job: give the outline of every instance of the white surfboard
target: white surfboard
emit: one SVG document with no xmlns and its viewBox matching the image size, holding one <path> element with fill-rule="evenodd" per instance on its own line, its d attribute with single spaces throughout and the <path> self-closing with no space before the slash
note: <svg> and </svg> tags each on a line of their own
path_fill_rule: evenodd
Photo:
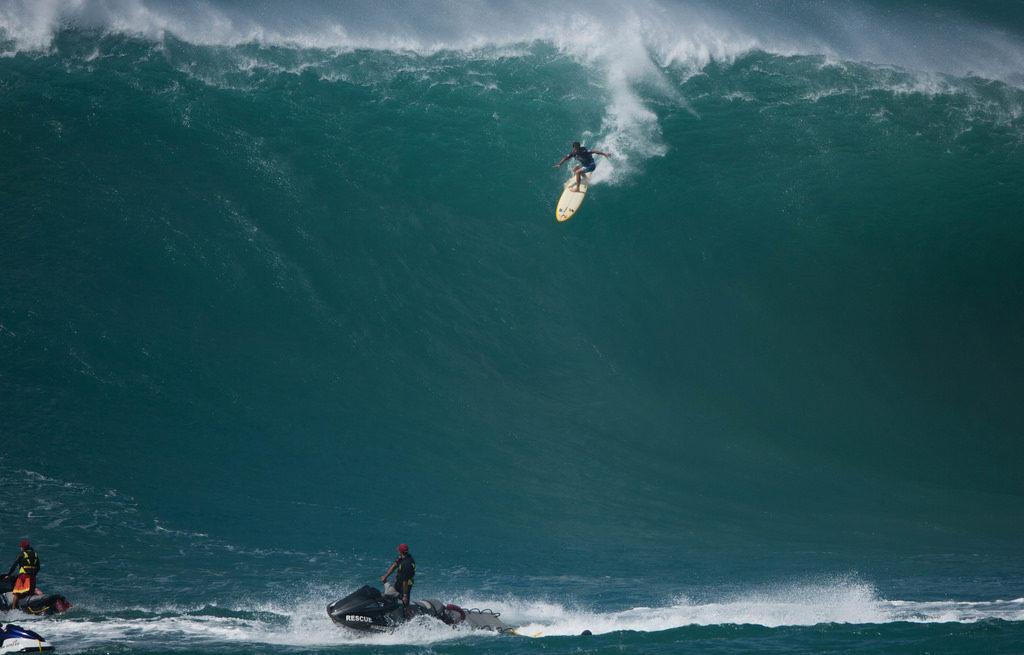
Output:
<svg viewBox="0 0 1024 655">
<path fill-rule="evenodd" d="M 583 177 L 578 191 L 571 191 L 569 188 L 575 185 L 575 175 L 572 176 L 566 184 L 556 207 L 556 217 L 559 222 L 563 222 L 571 218 L 581 205 L 586 195 L 591 177 L 591 173 L 586 173 Z"/>
</svg>

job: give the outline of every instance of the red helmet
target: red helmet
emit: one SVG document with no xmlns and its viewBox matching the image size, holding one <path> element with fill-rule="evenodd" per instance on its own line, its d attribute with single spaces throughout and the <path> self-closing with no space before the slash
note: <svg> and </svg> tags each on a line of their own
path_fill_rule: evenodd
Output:
<svg viewBox="0 0 1024 655">
<path fill-rule="evenodd" d="M 398 551 L 403 553 L 407 553 L 409 549 L 407 545 L 403 543 L 399 545 L 397 549 Z"/>
<path fill-rule="evenodd" d="M 20 545 L 22 549 L 28 548 L 30 545 L 29 541 L 25 540 L 23 540 Z"/>
</svg>

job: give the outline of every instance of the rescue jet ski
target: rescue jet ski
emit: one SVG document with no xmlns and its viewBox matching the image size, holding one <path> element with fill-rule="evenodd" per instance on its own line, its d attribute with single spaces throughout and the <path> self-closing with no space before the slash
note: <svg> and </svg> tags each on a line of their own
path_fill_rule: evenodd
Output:
<svg viewBox="0 0 1024 655">
<path fill-rule="evenodd" d="M 22 596 L 17 603 L 17 607 L 12 607 L 14 600 L 13 590 L 14 578 L 5 575 L 0 577 L 0 611 L 9 611 L 15 609 L 31 614 L 42 615 L 49 615 L 66 611 L 71 605 L 64 596 L 56 594 L 39 594 L 31 596 Z"/>
<path fill-rule="evenodd" d="M 33 631 L 25 629 L 13 624 L 0 625 L 0 655 L 6 655 L 14 653 L 21 653 L 45 651 L 53 651 L 54 647 L 48 643 L 45 639 Z"/>
<path fill-rule="evenodd" d="M 327 613 L 334 622 L 357 630 L 368 632 L 384 632 L 392 630 L 409 620 L 397 593 L 383 593 L 378 589 L 367 585 L 347 596 L 328 605 Z M 498 613 L 487 609 L 465 609 L 453 604 L 444 604 L 434 599 L 411 601 L 410 608 L 413 618 L 420 616 L 430 616 L 452 626 L 464 625 L 472 628 L 503 633 L 514 632 L 512 628 L 501 621 Z M 393 592 L 393 587 L 389 585 L 386 592 Z"/>
</svg>

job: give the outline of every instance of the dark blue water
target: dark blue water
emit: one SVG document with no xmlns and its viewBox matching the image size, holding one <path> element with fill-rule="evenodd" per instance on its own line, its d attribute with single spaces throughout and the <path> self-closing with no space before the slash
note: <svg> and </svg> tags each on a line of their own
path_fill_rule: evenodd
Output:
<svg viewBox="0 0 1024 655">
<path fill-rule="evenodd" d="M 1024 635 L 1023 487 L 1020 473 L 1024 378 L 1024 178 L 1024 4 L 828 4 L 593 3 L 576 11 L 514 4 L 124 3 L 0 3 L 0 486 L 4 500 L 0 540 L 13 562 L 20 539 L 30 538 L 43 559 L 39 588 L 65 594 L 76 608 L 54 620 L 8 615 L 40 632 L 65 652 L 633 652 L 1017 652 Z M 325 604 L 384 574 L 400 541 L 410 544 L 419 566 L 415 595 L 497 610 L 529 640 L 467 634 L 427 623 L 368 640 L 330 624 Z M 568 223 L 556 223 L 553 210 L 567 171 L 551 169 L 576 139 L 604 151 L 585 204 Z"/>
</svg>

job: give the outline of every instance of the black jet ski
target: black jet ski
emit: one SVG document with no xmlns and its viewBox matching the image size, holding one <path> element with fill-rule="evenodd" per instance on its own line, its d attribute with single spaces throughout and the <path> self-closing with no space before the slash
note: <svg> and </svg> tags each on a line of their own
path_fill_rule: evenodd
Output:
<svg viewBox="0 0 1024 655">
<path fill-rule="evenodd" d="M 34 631 L 28 630 L 12 624 L 0 625 L 0 655 L 7 655 L 11 653 L 21 653 L 45 651 L 53 651 L 54 647 Z"/>
<path fill-rule="evenodd" d="M 328 605 L 327 613 L 334 622 L 360 631 L 379 632 L 390 631 L 409 620 L 398 594 L 384 593 L 372 586 L 364 586 L 351 594 Z M 485 609 L 465 609 L 453 604 L 444 604 L 434 599 L 411 601 L 410 608 L 413 618 L 420 616 L 430 616 L 452 626 L 462 625 L 477 629 L 489 630 L 501 633 L 513 632 L 512 628 L 501 621 L 498 613 Z"/>
<path fill-rule="evenodd" d="M 15 609 L 31 614 L 48 615 L 66 611 L 71 605 L 64 596 L 55 594 L 41 594 L 30 596 L 23 596 L 18 600 L 17 607 L 11 607 L 15 597 L 12 592 L 15 579 L 10 576 L 0 576 L 0 611 L 8 611 Z"/>
</svg>

